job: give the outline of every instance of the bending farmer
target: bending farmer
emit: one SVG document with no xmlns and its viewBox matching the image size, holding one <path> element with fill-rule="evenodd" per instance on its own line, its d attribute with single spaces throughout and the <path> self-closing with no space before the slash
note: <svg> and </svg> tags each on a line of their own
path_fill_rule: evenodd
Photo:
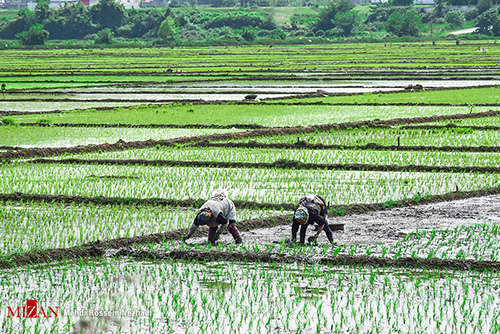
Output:
<svg viewBox="0 0 500 334">
<path fill-rule="evenodd" d="M 329 241 L 333 244 L 333 237 L 332 232 L 326 220 L 327 210 L 327 206 L 324 199 L 317 195 L 309 194 L 299 200 L 298 207 L 295 212 L 294 215 L 292 227 L 292 242 L 296 242 L 296 237 L 299 226 L 301 227 L 300 234 L 300 243 L 304 245 L 307 227 L 307 226 L 315 223 L 319 226 L 316 234 L 308 239 L 309 242 L 315 242 L 322 231 L 324 230 Z"/>
<path fill-rule="evenodd" d="M 203 204 L 195 218 L 193 224 L 190 226 L 188 234 L 182 239 L 185 240 L 189 239 L 201 225 L 208 225 L 209 227 L 208 241 L 214 244 L 222 232 L 227 228 L 235 240 L 236 244 L 241 244 L 242 240 L 239 232 L 237 228 L 235 219 L 236 217 L 235 205 L 227 196 L 227 191 L 221 191 L 223 192 L 216 193 L 207 201 Z"/>
</svg>

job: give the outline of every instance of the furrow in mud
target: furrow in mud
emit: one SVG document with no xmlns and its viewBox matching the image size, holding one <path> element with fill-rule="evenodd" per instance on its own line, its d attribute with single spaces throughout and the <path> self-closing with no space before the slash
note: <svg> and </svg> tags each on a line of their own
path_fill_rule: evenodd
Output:
<svg viewBox="0 0 500 334">
<path fill-rule="evenodd" d="M 21 150 L 25 149 L 25 148 L 13 146 L 0 146 L 0 150 Z"/>
<path fill-rule="evenodd" d="M 303 163 L 298 161 L 286 160 L 280 160 L 270 163 L 225 162 L 207 161 L 158 160 L 126 159 L 80 159 L 70 158 L 61 160 L 53 159 L 37 159 L 28 161 L 27 163 L 42 164 L 83 164 L 106 165 L 132 165 L 155 166 L 194 167 L 235 168 L 267 168 L 296 169 L 313 170 L 317 169 L 326 170 L 365 171 L 404 172 L 433 172 L 456 173 L 500 173 L 500 167 L 460 166 L 435 166 L 413 165 L 382 165 L 360 164 L 323 164 Z"/>
<path fill-rule="evenodd" d="M 226 252 L 214 250 L 210 251 L 192 250 L 176 250 L 168 252 L 164 251 L 119 249 L 113 256 L 128 256 L 140 259 L 158 260 L 169 259 L 204 262 L 209 261 L 235 261 L 269 263 L 295 263 L 299 262 L 335 266 L 363 266 L 386 267 L 422 269 L 477 271 L 498 271 L 500 268 L 500 262 L 494 261 L 463 260 L 459 259 L 417 258 L 399 258 L 395 259 L 383 257 L 367 256 L 340 255 L 334 256 L 316 256 L 312 258 L 302 255 L 294 255 L 278 253 L 250 252 Z"/>
<path fill-rule="evenodd" d="M 325 124 L 303 127 L 304 126 L 290 127 L 281 127 L 249 130 L 235 133 L 226 133 L 201 136 L 187 137 L 183 137 L 166 140 L 153 140 L 126 142 L 121 140 L 113 144 L 107 143 L 96 145 L 81 146 L 60 148 L 38 148 L 26 149 L 20 152 L 6 152 L 0 153 L 0 161 L 20 158 L 47 157 L 69 153 L 73 154 L 103 151 L 117 151 L 129 149 L 136 149 L 152 147 L 159 145 L 173 145 L 204 141 L 204 142 L 267 136 L 283 135 L 307 133 L 318 131 L 328 131 L 338 129 L 346 129 L 365 126 L 388 125 L 398 125 L 430 122 L 444 120 L 455 119 L 478 118 L 494 116 L 500 115 L 500 111 L 491 110 L 487 112 L 435 116 L 406 118 L 399 118 L 387 120 L 365 121 Z"/>
</svg>

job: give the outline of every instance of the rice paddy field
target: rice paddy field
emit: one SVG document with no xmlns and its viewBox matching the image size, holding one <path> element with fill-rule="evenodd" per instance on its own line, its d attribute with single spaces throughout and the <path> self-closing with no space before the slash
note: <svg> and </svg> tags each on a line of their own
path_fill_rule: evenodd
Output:
<svg viewBox="0 0 500 334">
<path fill-rule="evenodd" d="M 2 50 L 0 81 L 7 86 L 0 96 L 0 333 L 496 333 L 500 332 L 500 157 L 500 47 L 493 41 L 469 41 L 460 43 L 350 44 L 263 47 L 145 48 L 41 50 Z M 200 228 L 191 240 L 181 241 L 203 202 L 223 188 L 235 203 L 243 244 L 237 245 L 230 234 L 223 234 L 216 245 L 207 244 L 207 228 Z M 291 216 L 301 196 L 314 192 L 327 200 L 334 244 L 321 234 L 317 243 L 291 243 Z"/>
</svg>

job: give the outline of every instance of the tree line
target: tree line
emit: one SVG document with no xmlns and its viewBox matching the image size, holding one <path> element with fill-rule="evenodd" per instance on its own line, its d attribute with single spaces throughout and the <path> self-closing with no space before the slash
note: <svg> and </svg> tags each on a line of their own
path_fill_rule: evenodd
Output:
<svg viewBox="0 0 500 334">
<path fill-rule="evenodd" d="M 88 8 L 79 2 L 56 9 L 49 8 L 49 0 L 39 0 L 33 11 L 26 8 L 19 10 L 17 17 L 10 21 L 4 18 L 0 22 L 0 39 L 19 39 L 23 44 L 30 45 L 44 44 L 47 39 L 66 40 L 91 40 L 98 44 L 109 44 L 116 38 L 139 39 L 154 43 L 171 45 L 201 42 L 212 44 L 221 41 L 245 42 L 307 38 L 332 38 L 358 36 L 373 32 L 385 31 L 389 36 L 418 36 L 421 32 L 423 24 L 438 25 L 446 25 L 451 29 L 462 28 L 465 22 L 473 20 L 479 28 L 479 34 L 496 36 L 500 35 L 500 12 L 493 8 L 492 0 L 478 0 L 476 5 L 466 13 L 452 9 L 449 0 L 435 0 L 434 11 L 428 12 L 413 5 L 413 0 L 390 0 L 386 3 L 369 6 L 369 14 L 361 14 L 350 0 L 335 0 L 323 6 L 316 6 L 313 13 L 293 15 L 287 25 L 279 27 L 274 20 L 272 14 L 262 11 L 237 8 L 231 11 L 206 10 L 184 5 L 180 8 L 146 9 L 136 9 L 126 10 L 114 0 L 100 0 L 98 4 Z"/>
</svg>

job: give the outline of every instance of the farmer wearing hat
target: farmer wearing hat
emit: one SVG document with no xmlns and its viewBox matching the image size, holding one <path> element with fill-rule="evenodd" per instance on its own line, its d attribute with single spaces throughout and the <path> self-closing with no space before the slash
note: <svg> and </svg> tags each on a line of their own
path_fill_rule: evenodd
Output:
<svg viewBox="0 0 500 334">
<path fill-rule="evenodd" d="M 184 241 L 190 238 L 201 225 L 205 225 L 209 226 L 208 241 L 214 245 L 220 234 L 227 228 L 235 240 L 236 244 L 241 244 L 242 240 L 239 232 L 236 226 L 236 213 L 234 204 L 229 198 L 226 190 L 216 193 L 207 201 L 202 205 L 191 226 L 187 235 L 183 237 Z"/>
<path fill-rule="evenodd" d="M 319 235 L 324 230 L 329 241 L 333 244 L 333 237 L 332 232 L 326 220 L 327 210 L 327 206 L 325 200 L 320 196 L 312 194 L 308 194 L 299 200 L 298 207 L 294 214 L 292 228 L 292 242 L 296 242 L 296 237 L 299 226 L 301 227 L 300 234 L 300 243 L 303 245 L 305 241 L 307 226 L 316 223 L 318 227 L 316 234 L 307 239 L 311 243 L 316 242 Z"/>
</svg>

